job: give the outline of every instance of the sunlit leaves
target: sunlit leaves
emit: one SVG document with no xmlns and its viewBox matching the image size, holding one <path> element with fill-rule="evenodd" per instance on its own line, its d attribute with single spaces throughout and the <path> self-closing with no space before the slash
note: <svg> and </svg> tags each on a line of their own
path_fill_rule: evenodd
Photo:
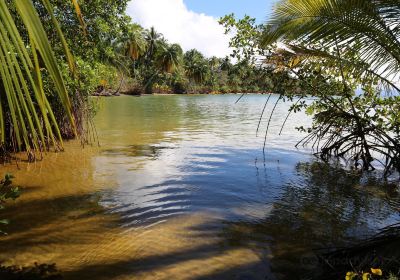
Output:
<svg viewBox="0 0 400 280">
<path fill-rule="evenodd" d="M 372 274 L 380 276 L 384 275 L 383 274 L 382 270 L 378 268 L 371 268 L 371 270 Z"/>
<path fill-rule="evenodd" d="M 358 275 L 357 273 L 353 272 L 347 272 L 346 275 L 345 279 L 348 280 L 354 280 Z"/>
</svg>

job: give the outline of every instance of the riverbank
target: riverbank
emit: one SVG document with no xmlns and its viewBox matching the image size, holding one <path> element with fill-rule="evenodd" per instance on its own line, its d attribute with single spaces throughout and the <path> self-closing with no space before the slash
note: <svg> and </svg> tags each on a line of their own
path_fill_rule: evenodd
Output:
<svg viewBox="0 0 400 280">
<path fill-rule="evenodd" d="M 258 94 L 262 95 L 269 94 L 273 94 L 270 92 L 263 91 L 255 92 L 242 92 L 244 91 L 236 92 L 208 91 L 190 91 L 183 93 L 177 93 L 170 91 L 154 91 L 150 94 L 146 94 L 140 91 L 126 91 L 116 92 L 112 90 L 105 90 L 107 91 L 97 92 L 93 93 L 92 96 L 99 97 L 110 97 L 124 95 L 133 96 L 160 95 L 195 95 L 199 94 L 208 95 L 214 95 L 235 94 Z"/>
<path fill-rule="evenodd" d="M 106 97 L 124 95 L 130 95 L 134 96 L 145 95 L 172 95 L 179 94 L 183 95 L 188 94 L 188 95 L 193 94 L 215 95 L 224 94 L 271 94 L 271 92 L 267 90 L 247 90 L 226 88 L 220 89 L 213 89 L 206 87 L 200 87 L 184 89 L 174 91 L 171 87 L 165 86 L 154 86 L 151 94 L 145 92 L 143 87 L 134 83 L 123 82 L 121 84 L 106 88 L 100 85 L 92 95 L 93 96 L 102 96 Z"/>
</svg>

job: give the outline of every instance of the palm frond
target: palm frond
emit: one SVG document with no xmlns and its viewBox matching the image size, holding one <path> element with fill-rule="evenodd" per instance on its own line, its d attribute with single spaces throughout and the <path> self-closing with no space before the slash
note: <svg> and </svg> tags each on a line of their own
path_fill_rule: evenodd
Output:
<svg viewBox="0 0 400 280">
<path fill-rule="evenodd" d="M 282 48 L 278 48 L 276 52 L 272 53 L 263 61 L 268 64 L 273 64 L 279 67 L 279 66 L 293 68 L 306 61 L 320 61 L 324 58 L 325 64 L 331 65 L 336 63 L 342 65 L 346 71 L 351 72 L 358 71 L 358 76 L 366 78 L 370 75 L 379 79 L 381 84 L 387 93 L 395 91 L 400 94 L 400 87 L 394 82 L 381 74 L 371 70 L 368 63 L 359 58 L 357 62 L 353 61 L 350 61 L 324 50 L 308 48 L 298 45 L 289 44 Z"/>
<path fill-rule="evenodd" d="M 77 0 L 72 0 L 72 3 L 75 9 L 76 14 L 85 36 L 87 35 L 86 25 L 84 19 L 83 20 L 83 15 L 81 11 L 80 6 Z"/>
<path fill-rule="evenodd" d="M 54 114 L 43 88 L 39 58 L 43 61 L 50 78 L 54 84 L 55 92 L 68 118 L 70 125 L 76 134 L 75 123 L 70 101 L 58 64 L 39 17 L 31 0 L 15 0 L 14 3 L 18 13 L 24 24 L 29 36 L 29 42 L 24 42 L 16 26 L 15 22 L 5 1 L 0 1 L 0 134 L 0 146 L 14 146 L 17 151 L 24 149 L 28 151 L 40 149 L 48 145 L 50 140 L 53 144 L 62 143 L 61 134 Z M 72 67 L 72 55 L 68 51 L 67 56 Z M 47 0 L 43 0 L 50 13 L 52 12 Z M 67 52 L 66 39 L 61 38 Z M 58 30 L 60 35 L 62 30 Z"/>
<path fill-rule="evenodd" d="M 349 45 L 361 42 L 360 54 L 365 61 L 370 64 L 373 71 L 387 78 L 399 73 L 400 69 L 400 2 L 392 0 L 387 1 L 383 0 L 284 0 L 277 5 L 273 16 L 267 24 L 268 28 L 263 37 L 262 44 L 265 46 L 277 41 L 294 42 L 306 42 L 313 44 L 323 40 L 327 47 Z"/>
</svg>

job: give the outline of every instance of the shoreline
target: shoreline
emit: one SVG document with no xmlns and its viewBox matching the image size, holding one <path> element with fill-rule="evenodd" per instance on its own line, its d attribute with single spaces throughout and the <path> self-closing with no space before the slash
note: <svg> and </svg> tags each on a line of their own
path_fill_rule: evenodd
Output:
<svg viewBox="0 0 400 280">
<path fill-rule="evenodd" d="M 92 94 L 89 96 L 96 97 L 115 97 L 123 95 L 126 96 L 137 96 L 135 97 L 144 96 L 153 96 L 151 95 L 160 96 L 165 96 L 172 95 L 170 96 L 181 95 L 225 95 L 229 94 L 240 95 L 248 95 L 252 94 L 257 95 L 265 95 L 274 94 L 271 92 L 235 92 L 219 93 L 221 92 L 216 93 L 212 92 L 208 93 L 201 93 L 203 92 L 196 93 L 192 92 L 188 93 L 164 93 L 154 92 L 150 94 L 132 94 L 125 92 L 115 93 L 107 92 L 106 92 L 101 94 L 97 93 Z"/>
</svg>

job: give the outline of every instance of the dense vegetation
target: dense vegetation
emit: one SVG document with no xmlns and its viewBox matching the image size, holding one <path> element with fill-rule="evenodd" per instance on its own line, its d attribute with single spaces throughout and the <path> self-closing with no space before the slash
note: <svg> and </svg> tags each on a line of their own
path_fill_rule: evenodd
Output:
<svg viewBox="0 0 400 280">
<path fill-rule="evenodd" d="M 92 126 L 90 122 L 94 108 L 89 95 L 113 95 L 122 91 L 133 94 L 150 93 L 205 93 L 258 92 L 273 91 L 271 74 L 256 66 L 249 60 L 242 59 L 236 65 L 228 58 L 206 57 L 196 50 L 190 50 L 185 53 L 179 45 L 170 43 L 153 28 L 147 30 L 136 24 L 125 13 L 128 0 L 110 1 L 83 1 L 78 5 L 78 1 L 42 0 L 25 0 L 21 1 L 9 0 L 1 3 L 0 18 L 1 30 L 6 32 L 1 34 L 2 45 L 0 56 L 3 68 L 0 74 L 0 90 L 2 102 L 0 113 L 1 148 L 3 155 L 11 151 L 27 150 L 29 159 L 33 160 L 40 156 L 40 152 L 51 147 L 57 150 L 62 149 L 62 139 L 81 135 L 84 142 L 88 131 Z"/>
<path fill-rule="evenodd" d="M 86 96 L 97 92 L 103 94 L 113 94 L 123 91 L 130 93 L 184 93 L 193 92 L 197 93 L 263 92 L 270 88 L 270 77 L 260 68 L 247 61 L 243 60 L 236 64 L 231 62 L 230 57 L 222 58 L 213 57 L 208 58 L 195 49 L 184 52 L 179 44 L 169 42 L 155 28 L 145 29 L 125 14 L 128 0 L 85 2 L 80 3 L 79 16 L 76 15 L 75 8 L 69 1 L 63 1 L 51 0 L 55 15 L 72 53 L 75 57 L 80 79 L 79 90 Z M 63 56 L 63 50 L 59 45 L 51 19 L 46 16 L 46 12 L 40 4 L 40 1 L 36 1 L 36 6 L 42 16 L 46 31 L 60 56 Z M 78 85 L 74 85 L 74 81 L 67 79 L 71 91 L 76 90 Z M 62 66 L 66 74 L 67 65 Z"/>
<path fill-rule="evenodd" d="M 1 141 L 3 151 L 26 149 L 31 159 L 36 157 L 35 151 L 51 147 L 62 147 L 62 138 L 85 134 L 93 109 L 88 98 L 92 93 L 113 94 L 122 91 L 135 94 L 156 92 L 175 93 L 275 92 L 280 94 L 279 100 L 296 100 L 291 111 L 304 109 L 315 117 L 313 127 L 298 129 L 309 133 L 302 143 L 311 143 L 322 158 L 328 159 L 332 156 L 343 156 L 352 161 L 352 165 L 366 170 L 375 169 L 374 161 L 382 162 L 387 176 L 392 170 L 400 171 L 399 120 L 399 89 L 396 83 L 399 76 L 399 6 L 395 1 L 356 1 L 323 0 L 281 1 L 267 25 L 256 25 L 255 20 L 247 17 L 237 22 L 232 15 L 222 18 L 220 23 L 225 26 L 227 34 L 233 30 L 235 34 L 231 42 L 235 64 L 229 58 L 205 57 L 196 50 L 183 51 L 179 44 L 171 44 L 153 28 L 147 30 L 136 24 L 124 14 L 128 0 L 84 2 L 79 6 L 76 1 L 25 0 L 3 2 L 1 12 L 2 36 L 2 58 L 1 84 L 2 102 L 0 120 Z M 311 96 L 318 97 L 317 101 L 310 103 L 304 101 Z"/>
</svg>

